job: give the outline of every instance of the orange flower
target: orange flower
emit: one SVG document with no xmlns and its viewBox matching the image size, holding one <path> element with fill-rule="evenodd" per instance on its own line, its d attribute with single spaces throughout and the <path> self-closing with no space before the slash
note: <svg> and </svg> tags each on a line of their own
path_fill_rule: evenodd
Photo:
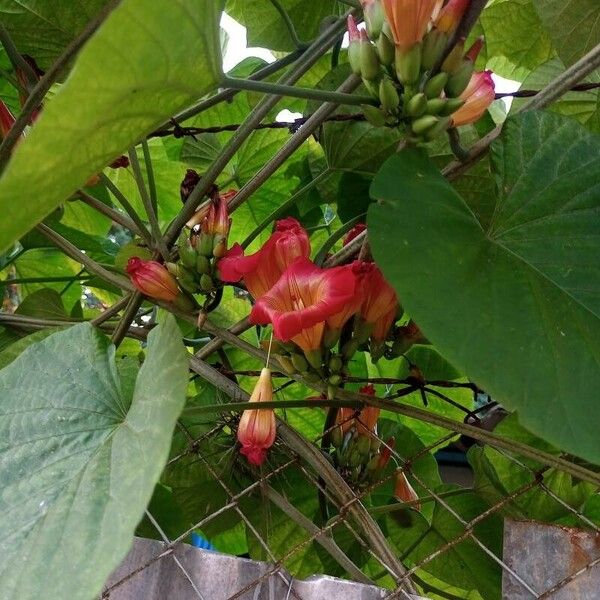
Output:
<svg viewBox="0 0 600 600">
<path fill-rule="evenodd" d="M 345 434 L 355 426 L 359 435 L 370 436 L 376 432 L 376 428 L 380 413 L 380 409 L 376 407 L 366 406 L 354 417 L 356 410 L 349 407 L 341 407 L 338 411 L 336 417 L 336 422 L 340 427 L 343 435 Z M 375 392 L 373 385 L 370 384 L 359 389 L 359 393 L 373 396 Z"/>
<path fill-rule="evenodd" d="M 207 205 L 197 210 L 186 224 L 187 227 L 191 229 L 197 225 L 203 223 L 206 217 L 208 217 L 211 210 L 215 211 L 214 207 L 224 203 L 225 209 L 230 201 L 234 198 L 237 193 L 235 190 L 230 190 L 219 195 Z M 185 202 L 200 179 L 200 176 L 196 180 L 197 173 L 192 170 L 188 170 L 181 184 L 180 191 L 182 201 Z"/>
<path fill-rule="evenodd" d="M 435 22 L 435 28 L 444 33 L 450 34 L 457 28 L 471 0 L 449 0 L 446 5 L 442 8 L 438 17 Z"/>
<path fill-rule="evenodd" d="M 274 286 L 283 273 L 294 260 L 301 256 L 309 258 L 310 250 L 310 243 L 306 232 L 299 222 L 290 217 L 277 222 L 274 232 L 269 239 L 256 253 L 246 256 L 240 245 L 236 243 L 218 263 L 219 274 L 222 281 L 229 282 L 237 282 L 243 279 L 245 286 L 257 301 Z"/>
<path fill-rule="evenodd" d="M 480 119 L 495 98 L 495 86 L 492 77 L 492 72 L 488 70 L 489 71 L 477 72 L 473 74 L 467 87 L 459 97 L 466 102 L 452 116 L 452 125 L 455 127 L 475 122 Z"/>
<path fill-rule="evenodd" d="M 396 474 L 396 480 L 394 492 L 395 498 L 401 502 L 414 502 L 418 500 L 418 496 L 406 477 L 403 471 L 399 469 Z M 421 504 L 418 501 L 410 506 L 418 511 L 421 510 Z"/>
<path fill-rule="evenodd" d="M 240 451 L 252 465 L 260 465 L 265 461 L 267 450 L 274 444 L 276 433 L 276 423 L 274 411 L 270 409 L 246 409 L 242 414 L 238 427 L 237 437 L 242 446 Z M 272 402 L 273 394 L 271 372 L 269 368 L 263 368 L 250 398 L 249 402 Z"/>
<path fill-rule="evenodd" d="M 286 270 L 272 288 L 256 302 L 250 315 L 250 321 L 255 324 L 263 324 L 272 323 L 275 336 L 279 341 L 287 341 L 291 340 L 307 352 L 315 351 L 320 347 L 326 319 L 340 311 L 344 305 L 352 299 L 355 291 L 355 276 L 347 269 L 321 269 L 303 256 L 296 259 Z"/>
<path fill-rule="evenodd" d="M 360 261 L 355 261 L 350 265 L 337 268 L 343 269 L 352 274 L 354 278 L 354 296 L 343 306 L 342 310 L 336 313 L 327 319 L 327 327 L 331 330 L 341 330 L 345 323 L 358 312 L 365 298 L 366 292 L 366 287 L 369 283 L 368 278 L 371 269 L 370 264 Z"/>
<path fill-rule="evenodd" d="M 145 295 L 153 298 L 172 302 L 179 296 L 179 290 L 176 281 L 164 266 L 155 261 L 149 260 L 143 260 L 138 257 L 131 257 L 127 264 L 126 270 L 134 286 Z"/>
<path fill-rule="evenodd" d="M 383 4 L 387 20 L 392 32 L 395 44 L 403 51 L 408 50 L 421 41 L 428 28 L 434 10 L 437 4 L 437 0 L 383 0 Z"/>
<path fill-rule="evenodd" d="M 360 310 L 361 315 L 366 324 L 373 327 L 371 335 L 376 341 L 384 341 L 389 330 L 395 320 L 398 306 L 398 300 L 394 289 L 388 284 L 383 275 L 377 266 L 371 263 L 366 263 L 370 266 L 371 272 L 369 277 L 366 281 L 365 290 L 365 298 Z"/>
</svg>

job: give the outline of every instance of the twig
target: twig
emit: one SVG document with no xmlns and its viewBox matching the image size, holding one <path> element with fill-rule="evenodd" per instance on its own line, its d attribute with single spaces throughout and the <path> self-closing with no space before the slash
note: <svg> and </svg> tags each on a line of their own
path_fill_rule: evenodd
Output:
<svg viewBox="0 0 600 600">
<path fill-rule="evenodd" d="M 294 45 L 298 48 L 305 48 L 308 44 L 303 43 L 298 36 L 294 25 L 290 17 L 285 9 L 278 0 L 270 0 L 271 3 L 277 11 L 281 17 L 287 29 L 291 39 Z"/>
<path fill-rule="evenodd" d="M 126 335 L 130 328 L 131 324 L 135 317 L 144 299 L 142 295 L 139 291 L 135 291 L 130 297 L 126 308 L 122 317 L 114 331 L 111 340 L 117 348 Z"/>
<path fill-rule="evenodd" d="M 359 252 L 366 237 L 366 230 L 358 235 L 350 242 L 340 250 L 324 262 L 323 266 L 327 268 L 343 264 Z"/>
<path fill-rule="evenodd" d="M 134 221 L 126 215 L 112 208 L 103 202 L 90 195 L 83 190 L 78 190 L 76 194 L 80 200 L 95 210 L 106 216 L 115 222 L 130 230 L 133 234 L 143 237 L 138 227 Z"/>
<path fill-rule="evenodd" d="M 148 189 L 151 202 L 155 214 L 158 214 L 158 199 L 155 178 L 149 147 L 146 139 L 141 141 L 141 142 L 146 170 L 146 174 L 148 183 Z"/>
<path fill-rule="evenodd" d="M 156 247 L 160 253 L 164 261 L 169 261 L 169 252 L 163 240 L 154 206 L 145 184 L 135 148 L 131 148 L 128 152 L 128 154 L 134 178 L 136 182 L 151 228 L 153 240 L 153 248 Z"/>
<path fill-rule="evenodd" d="M 110 272 L 95 261 L 88 255 L 82 252 L 74 245 L 59 234 L 43 223 L 36 225 L 36 229 L 51 241 L 66 254 L 78 262 L 84 265 L 89 272 L 114 285 L 122 289 L 129 291 L 133 291 L 133 285 L 124 277 L 115 273 Z"/>
<path fill-rule="evenodd" d="M 120 0 L 111 0 L 100 9 L 100 10 L 77 37 L 73 40 L 58 59 L 52 65 L 44 75 L 37 83 L 24 105 L 20 114 L 0 146 L 0 173 L 4 170 L 14 147 L 26 126 L 30 121 L 32 115 L 42 102 L 47 92 L 65 67 L 120 2 Z"/>
<path fill-rule="evenodd" d="M 192 192 L 185 205 L 178 215 L 170 225 L 165 235 L 165 241 L 168 247 L 175 241 L 184 225 L 194 213 L 202 200 L 224 168 L 248 137 L 280 100 L 280 96 L 271 95 L 262 99 L 239 129 L 233 135 L 203 176 Z M 293 85 L 318 59 L 343 32 L 345 27 L 344 17 L 326 29 L 324 33 L 315 40 L 298 61 L 291 73 L 285 76 L 280 80 L 287 85 Z"/>
<path fill-rule="evenodd" d="M 26 77 L 28 86 L 27 92 L 37 84 L 38 78 L 32 66 L 25 60 L 16 47 L 8 31 L 2 22 L 0 22 L 0 40 L 15 71 L 19 70 L 23 71 Z"/>
</svg>

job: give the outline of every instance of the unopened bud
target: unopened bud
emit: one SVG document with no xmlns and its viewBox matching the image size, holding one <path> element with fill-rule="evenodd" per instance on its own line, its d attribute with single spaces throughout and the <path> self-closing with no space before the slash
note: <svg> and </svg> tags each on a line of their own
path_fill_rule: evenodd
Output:
<svg viewBox="0 0 600 600">
<path fill-rule="evenodd" d="M 430 115 L 426 115 L 416 120 L 412 123 L 412 131 L 418 135 L 422 135 L 438 123 L 438 118 L 434 116 Z"/>
<path fill-rule="evenodd" d="M 329 365 L 328 365 L 330 370 L 335 373 L 340 372 L 343 366 L 343 362 L 340 356 L 336 355 L 333 355 L 329 361 Z"/>
<path fill-rule="evenodd" d="M 396 111 L 400 101 L 398 93 L 395 86 L 391 80 L 386 77 L 381 79 L 379 87 L 379 96 L 383 109 L 389 112 Z"/>
<path fill-rule="evenodd" d="M 391 41 L 392 37 L 391 31 L 389 29 L 389 25 L 386 23 L 380 35 L 377 39 L 376 46 L 380 62 L 386 66 L 390 65 L 393 63 L 395 56 L 395 44 Z M 386 32 L 389 31 L 389 35 Z"/>
<path fill-rule="evenodd" d="M 483 46 L 484 42 L 484 36 L 479 36 L 465 54 L 465 59 L 469 60 L 474 64 Z"/>
<path fill-rule="evenodd" d="M 328 379 L 328 383 L 333 386 L 336 387 L 340 385 L 342 381 L 342 377 L 338 374 L 332 374 Z"/>
<path fill-rule="evenodd" d="M 341 333 L 341 329 L 331 329 L 327 327 L 324 332 L 323 337 L 322 343 L 324 347 L 329 349 L 334 347 L 339 339 Z"/>
<path fill-rule="evenodd" d="M 453 114 L 455 112 L 465 104 L 465 101 L 459 98 L 448 98 L 444 107 L 440 114 L 446 116 Z"/>
<path fill-rule="evenodd" d="M 330 438 L 332 445 L 336 448 L 340 448 L 343 442 L 343 435 L 342 431 L 340 427 L 336 427 L 331 430 Z"/>
<path fill-rule="evenodd" d="M 307 371 L 308 367 L 308 363 L 306 359 L 301 355 L 295 353 L 291 355 L 291 361 L 294 367 L 297 371 L 302 372 Z"/>
<path fill-rule="evenodd" d="M 361 74 L 360 58 L 360 34 L 355 21 L 352 15 L 349 15 L 347 19 L 347 25 L 349 37 L 348 58 L 351 68 L 354 74 L 359 75 Z"/>
<path fill-rule="evenodd" d="M 474 67 L 473 63 L 469 60 L 465 60 L 455 72 L 450 76 L 445 88 L 447 95 L 454 98 L 459 96 L 466 88 L 470 80 L 473 73 Z"/>
<path fill-rule="evenodd" d="M 452 122 L 451 117 L 444 117 L 439 119 L 436 125 L 424 133 L 427 140 L 432 140 L 439 135 L 445 131 L 449 128 Z"/>
<path fill-rule="evenodd" d="M 381 5 L 380 0 L 362 0 L 363 11 L 368 35 L 371 39 L 376 40 L 380 35 L 385 19 L 383 8 Z"/>
<path fill-rule="evenodd" d="M 344 359 L 349 360 L 355 353 L 358 350 L 359 342 L 354 338 L 343 344 L 345 345 L 341 348 Z"/>
<path fill-rule="evenodd" d="M 413 85 L 418 81 L 421 67 L 421 61 L 422 47 L 420 43 L 416 43 L 407 51 L 396 46 L 395 61 L 396 73 L 399 81 L 405 85 Z"/>
<path fill-rule="evenodd" d="M 426 113 L 432 115 L 439 115 L 446 105 L 448 100 L 441 98 L 434 98 L 427 101 Z"/>
<path fill-rule="evenodd" d="M 287 356 L 277 355 L 276 357 L 278 362 L 279 362 L 283 369 L 287 374 L 292 375 L 296 373 L 296 370 L 291 360 Z"/>
<path fill-rule="evenodd" d="M 431 70 L 444 53 L 448 40 L 447 35 L 436 29 L 432 29 L 425 37 L 423 43 L 422 64 L 423 70 Z"/>
<path fill-rule="evenodd" d="M 460 40 L 454 47 L 447 56 L 442 64 L 441 70 L 447 73 L 451 74 L 455 72 L 460 66 L 463 61 L 464 45 L 464 40 Z"/>
<path fill-rule="evenodd" d="M 440 72 L 429 80 L 426 84 L 424 88 L 425 95 L 429 98 L 435 98 L 439 97 L 443 90 L 448 80 L 448 74 L 444 72 Z"/>
<path fill-rule="evenodd" d="M 413 117 L 418 117 L 424 114 L 427 106 L 427 97 L 422 93 L 418 93 L 409 100 L 406 106 L 406 115 Z"/>
<path fill-rule="evenodd" d="M 202 291 L 207 293 L 213 291 L 215 287 L 212 278 L 208 275 L 203 273 L 200 279 L 200 287 Z"/>
<path fill-rule="evenodd" d="M 209 259 L 205 256 L 200 254 L 196 256 L 196 260 L 195 265 L 197 272 L 201 275 L 205 274 L 210 275 L 211 271 L 211 265 Z"/>
<path fill-rule="evenodd" d="M 377 52 L 374 46 L 368 39 L 364 30 L 361 31 L 360 54 L 360 71 L 363 78 L 367 80 L 373 80 L 377 78 L 380 73 L 380 64 Z"/>
<path fill-rule="evenodd" d="M 199 234 L 196 245 L 196 249 L 199 254 L 209 258 L 213 257 L 213 248 L 214 236 L 210 234 L 203 232 Z"/>
<path fill-rule="evenodd" d="M 310 365 L 317 370 L 321 368 L 322 358 L 321 351 L 318 347 L 317 349 L 304 352 L 305 357 Z"/>
<path fill-rule="evenodd" d="M 182 234 L 179 239 L 178 246 L 179 257 L 184 266 L 190 268 L 194 268 L 196 264 L 196 253 L 185 233 Z"/>
</svg>

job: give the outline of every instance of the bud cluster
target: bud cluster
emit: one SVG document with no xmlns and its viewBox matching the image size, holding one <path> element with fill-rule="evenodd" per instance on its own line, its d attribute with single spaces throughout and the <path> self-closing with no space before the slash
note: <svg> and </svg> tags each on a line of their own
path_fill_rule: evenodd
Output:
<svg viewBox="0 0 600 600">
<path fill-rule="evenodd" d="M 379 103 L 379 107 L 366 105 L 362 107 L 366 119 L 375 126 L 405 127 L 409 141 L 416 143 L 432 140 L 448 128 L 474 122 L 480 118 L 494 99 L 494 85 L 490 72 L 474 73 L 474 64 L 484 42 L 480 38 L 465 52 L 464 39 L 460 39 L 447 55 L 447 47 L 471 0 L 449 0 L 442 8 L 440 0 L 362 0 L 366 29 L 359 30 L 352 16 L 348 17 L 349 48 L 348 55 L 351 68 L 355 74 L 360 75 L 366 88 Z"/>
</svg>

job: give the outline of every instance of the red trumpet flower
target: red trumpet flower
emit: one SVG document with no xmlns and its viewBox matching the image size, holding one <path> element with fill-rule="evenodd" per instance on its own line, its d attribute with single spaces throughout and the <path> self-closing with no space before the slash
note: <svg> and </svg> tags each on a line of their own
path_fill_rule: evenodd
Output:
<svg viewBox="0 0 600 600">
<path fill-rule="evenodd" d="M 274 411 L 270 409 L 248 409 L 243 412 L 239 423 L 237 435 L 239 441 L 242 445 L 240 452 L 245 455 L 250 463 L 257 466 L 262 464 L 266 457 L 267 450 L 273 445 L 276 435 L 276 423 Z M 271 372 L 268 368 L 263 368 L 257 383 L 250 398 L 250 402 L 272 402 L 273 394 Z"/>
<path fill-rule="evenodd" d="M 388 284 L 380 270 L 374 263 L 364 263 L 364 269 L 369 269 L 369 273 L 367 278 L 365 288 L 365 297 L 360 310 L 361 316 L 367 325 L 372 326 L 371 336 L 377 341 L 381 341 L 385 340 L 387 333 L 394 322 L 396 316 L 398 305 L 398 300 L 394 289 Z"/>
<path fill-rule="evenodd" d="M 383 4 L 387 20 L 392 32 L 395 44 L 399 48 L 404 52 L 421 41 L 426 32 L 434 11 L 438 3 L 437 0 L 383 0 Z"/>
<path fill-rule="evenodd" d="M 222 281 L 227 282 L 239 282 L 242 278 L 247 289 L 256 300 L 260 298 L 273 287 L 286 269 L 300 256 L 308 258 L 310 251 L 310 244 L 307 233 L 298 221 L 290 217 L 277 222 L 274 232 L 266 243 L 256 253 L 246 256 L 240 245 L 236 243 L 218 263 L 219 274 Z"/>
<path fill-rule="evenodd" d="M 250 321 L 255 324 L 273 323 L 275 337 L 283 342 L 291 340 L 306 352 L 310 352 L 320 347 L 326 319 L 339 312 L 347 302 L 353 299 L 355 288 L 355 277 L 349 269 L 334 269 L 324 270 L 315 265 L 305 257 L 298 257 L 286 270 L 272 288 L 257 301 L 250 315 Z"/>
<path fill-rule="evenodd" d="M 176 280 L 174 278 L 163 265 L 155 261 L 149 260 L 143 260 L 138 257 L 131 257 L 128 262 L 126 269 L 133 284 L 137 289 L 145 295 L 153 298 L 172 302 L 178 297 L 179 291 Z"/>
<path fill-rule="evenodd" d="M 474 72 L 467 87 L 459 97 L 465 101 L 464 105 L 457 110 L 452 116 L 452 123 L 455 127 L 475 122 L 480 119 L 495 98 L 495 85 L 492 76 L 492 71 Z"/>
</svg>

